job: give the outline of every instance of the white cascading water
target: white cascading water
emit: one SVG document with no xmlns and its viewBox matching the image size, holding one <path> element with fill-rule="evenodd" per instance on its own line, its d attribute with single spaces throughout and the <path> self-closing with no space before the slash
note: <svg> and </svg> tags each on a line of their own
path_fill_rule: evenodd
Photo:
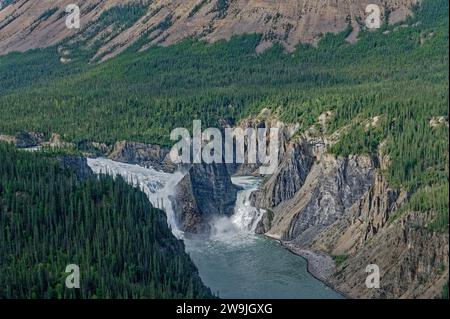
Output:
<svg viewBox="0 0 450 319">
<path fill-rule="evenodd" d="M 248 231 L 254 233 L 257 226 L 263 215 L 265 211 L 252 206 L 250 198 L 251 194 L 259 188 L 260 179 L 252 177 L 244 176 L 246 177 L 233 177 L 232 182 L 236 185 L 240 186 L 244 189 L 240 191 L 239 190 L 238 194 L 234 212 L 233 216 L 231 218 L 232 223 L 236 225 L 240 229 L 244 231 Z"/>
<path fill-rule="evenodd" d="M 119 175 L 132 185 L 138 187 L 145 192 L 153 206 L 165 210 L 167 216 L 168 222 L 173 234 L 178 238 L 183 238 L 183 233 L 177 226 L 175 214 L 169 197 L 175 195 L 175 187 L 184 176 L 182 172 L 168 173 L 158 171 L 152 168 L 147 168 L 137 165 L 123 163 L 104 158 L 87 158 L 87 165 L 97 174 L 107 174 L 113 176 Z M 251 206 L 250 196 L 253 191 L 257 190 L 261 179 L 245 176 L 247 177 L 233 177 L 232 182 L 242 188 L 238 193 L 233 215 L 230 217 L 220 217 L 215 219 L 212 223 L 212 239 L 219 240 L 228 241 L 238 236 L 253 234 L 258 223 L 262 217 L 264 211 Z"/>
<path fill-rule="evenodd" d="M 184 175 L 180 171 L 172 174 L 157 171 L 152 168 L 146 168 L 136 165 L 125 164 L 102 158 L 88 159 L 88 164 L 94 172 L 98 174 L 102 173 L 114 176 L 120 175 L 132 185 L 139 187 L 144 191 L 153 205 L 162 208 L 166 211 L 169 226 L 176 237 L 184 241 L 186 249 L 199 270 L 200 275 L 205 284 L 224 298 L 309 298 L 314 297 L 339 298 L 339 295 L 307 274 L 305 261 L 288 252 L 277 244 L 254 234 L 255 228 L 262 216 L 263 212 L 251 206 L 250 194 L 259 187 L 261 180 L 253 177 L 232 177 L 233 183 L 242 187 L 238 194 L 234 215 L 230 217 L 222 217 L 217 219 L 212 223 L 213 231 L 210 238 L 191 236 L 185 236 L 177 227 L 173 210 L 169 197 L 174 194 L 175 187 Z M 290 275 L 299 273 L 304 275 Z"/>
<path fill-rule="evenodd" d="M 97 174 L 107 174 L 113 176 L 122 176 L 126 181 L 132 185 L 140 188 L 146 194 L 153 206 L 165 210 L 167 216 L 168 222 L 173 234 L 178 238 L 182 238 L 183 232 L 177 228 L 175 214 L 169 197 L 174 195 L 175 187 L 179 182 L 183 178 L 184 174 L 178 171 L 174 173 L 167 173 L 156 170 L 152 168 L 145 168 L 141 166 L 118 162 L 103 158 L 94 158 L 96 159 L 87 158 L 87 165 Z"/>
<path fill-rule="evenodd" d="M 221 241 L 229 243 L 231 245 L 239 245 L 245 242 L 250 243 L 254 238 L 255 230 L 265 211 L 252 206 L 250 198 L 252 192 L 258 189 L 261 180 L 258 178 L 247 176 L 243 176 L 241 177 L 232 177 L 232 183 L 243 188 L 238 193 L 233 215 L 229 217 L 219 217 L 213 220 L 212 225 L 212 232 L 211 236 L 213 240 Z"/>
</svg>

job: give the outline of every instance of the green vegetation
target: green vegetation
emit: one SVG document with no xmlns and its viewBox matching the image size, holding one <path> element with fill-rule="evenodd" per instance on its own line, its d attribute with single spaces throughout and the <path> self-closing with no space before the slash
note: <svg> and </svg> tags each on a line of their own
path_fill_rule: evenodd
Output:
<svg viewBox="0 0 450 319">
<path fill-rule="evenodd" d="M 448 281 L 444 286 L 442 290 L 442 294 L 441 298 L 444 299 L 449 299 L 449 288 Z"/>
<path fill-rule="evenodd" d="M 338 268 L 348 259 L 348 256 L 346 255 L 340 255 L 336 256 L 333 256 L 333 259 L 335 263 Z"/>
<path fill-rule="evenodd" d="M 229 5 L 229 0 L 218 0 L 216 5 L 215 10 L 216 11 L 218 12 L 218 17 L 221 18 L 223 17 L 228 9 Z"/>
<path fill-rule="evenodd" d="M 206 4 L 211 0 L 201 0 L 200 2 L 195 5 L 189 14 L 188 17 L 192 17 Z"/>
<path fill-rule="evenodd" d="M 412 211 L 416 211 L 432 213 L 434 218 L 425 227 L 431 231 L 444 233 L 448 232 L 449 226 L 449 185 L 447 182 L 446 184 L 436 185 L 421 188 L 414 193 L 412 195 L 408 202 L 395 212 L 395 214 L 390 217 L 389 222 L 391 223 L 399 218 L 405 213 Z"/>
<path fill-rule="evenodd" d="M 2 1 L 3 7 L 5 7 L 15 2 L 16 1 L 18 0 L 4 0 Z"/>
<path fill-rule="evenodd" d="M 115 179 L 105 176 L 80 181 L 71 170 L 61 168 L 59 164 L 42 153 L 37 154 L 17 151 L 11 146 L 0 143 L 0 298 L 212 298 L 211 292 L 201 283 L 196 268 L 184 250 L 184 243 L 174 238 L 168 227 L 164 213 L 152 207 L 144 193 L 130 186 L 120 178 Z M 68 264 L 80 265 L 81 289 L 66 289 L 65 284 L 65 269 Z"/>
<path fill-rule="evenodd" d="M 79 144 L 88 141 L 111 143 L 123 139 L 168 145 L 170 131 L 176 127 L 191 127 L 193 119 L 201 119 L 204 126 L 218 126 L 222 120 L 234 121 L 257 114 L 265 107 L 277 111 L 283 121 L 298 122 L 303 130 L 315 124 L 319 115 L 325 111 L 332 111 L 333 115 L 325 131 L 330 134 L 345 127 L 341 139 L 330 151 L 338 155 L 361 153 L 374 154 L 384 142 L 383 153 L 389 156 L 390 164 L 386 173 L 391 185 L 401 187 L 413 193 L 425 193 L 432 200 L 448 182 L 448 126 L 444 124 L 432 127 L 429 121 L 437 117 L 448 118 L 448 66 L 448 0 L 427 0 L 417 11 L 414 18 L 407 20 L 408 27 L 385 26 L 379 31 L 362 33 L 358 42 L 352 46 L 344 41 L 349 30 L 337 35 L 326 35 L 317 48 L 300 44 L 294 53 L 287 53 L 277 45 L 259 56 L 254 50 L 260 42 L 260 35 L 249 35 L 209 44 L 191 39 L 170 47 L 155 47 L 143 52 L 137 52 L 137 45 L 115 58 L 98 65 L 85 63 L 92 53 L 82 40 L 72 47 L 73 63 L 60 65 L 58 49 L 52 48 L 0 57 L 0 133 L 15 134 L 22 130 L 42 131 L 48 136 L 53 132 L 60 133 L 65 140 Z M 143 15 L 146 7 L 123 7 L 120 12 L 106 14 L 82 32 L 85 36 L 114 17 L 120 28 Z M 434 207 L 448 207 L 448 200 L 439 195 Z M 366 125 L 376 117 L 380 117 L 377 125 Z M 421 210 L 427 209 L 425 204 L 413 206 Z M 221 8 L 226 10 L 227 1 L 221 1 Z M 437 223 L 446 223 L 443 214 Z"/>
<path fill-rule="evenodd" d="M 444 184 L 427 188 L 423 188 L 414 193 L 408 203 L 400 209 L 399 213 L 412 210 L 415 211 L 432 212 L 436 214 L 436 218 L 427 226 L 430 230 L 444 232 L 448 232 L 449 218 L 449 184 Z"/>
</svg>

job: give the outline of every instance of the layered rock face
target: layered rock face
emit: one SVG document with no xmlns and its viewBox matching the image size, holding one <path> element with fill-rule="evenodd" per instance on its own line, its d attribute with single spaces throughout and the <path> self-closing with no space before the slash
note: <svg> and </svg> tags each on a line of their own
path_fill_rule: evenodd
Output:
<svg viewBox="0 0 450 319">
<path fill-rule="evenodd" d="M 373 182 L 374 164 L 368 156 L 354 156 L 346 158 L 337 158 L 326 153 L 324 141 L 320 139 L 312 139 L 307 136 L 303 136 L 289 145 L 286 153 L 277 171 L 254 196 L 255 204 L 259 207 L 267 209 L 272 213 L 270 227 L 267 227 L 267 218 L 263 219 L 261 223 L 266 223 L 266 227 L 258 227 L 259 231 L 263 230 L 269 236 L 286 241 L 295 241 L 300 245 L 304 246 L 311 240 L 324 228 L 330 225 L 343 215 L 346 209 L 350 208 L 369 188 Z"/>
<path fill-rule="evenodd" d="M 348 256 L 347 261 L 340 265 L 331 280 L 332 284 L 339 289 L 345 291 L 353 296 L 369 298 L 433 298 L 440 297 L 444 284 L 448 282 L 449 250 L 449 241 L 448 234 L 441 234 L 432 232 L 425 227 L 430 218 L 429 214 L 410 212 L 380 230 L 378 234 L 369 240 L 352 254 Z M 368 264 L 376 264 L 380 270 L 380 289 L 368 289 L 364 283 L 368 275 L 365 271 Z"/>
<path fill-rule="evenodd" d="M 422 213 L 398 210 L 408 201 L 409 194 L 403 190 L 390 187 L 382 172 L 390 162 L 380 154 L 374 160 L 366 156 L 335 157 L 327 153 L 327 147 L 334 139 L 307 133 L 292 139 L 288 144 L 287 150 L 278 169 L 253 196 L 254 205 L 267 210 L 256 231 L 279 239 L 290 249 L 308 258 L 311 266 L 320 268 L 326 265 L 328 269 L 318 269 L 317 275 L 338 290 L 356 298 L 430 298 L 439 297 L 448 278 L 448 254 L 449 242 L 448 233 L 433 232 L 426 227 L 433 217 L 432 213 Z M 369 289 L 366 285 L 366 267 L 370 264 L 376 264 L 380 270 L 381 280 L 379 289 Z M 323 253 L 341 259 L 335 268 L 327 262 L 322 263 L 325 257 Z"/>
<path fill-rule="evenodd" d="M 273 116 L 270 110 L 265 108 L 254 118 L 247 118 L 240 121 L 236 127 L 231 127 L 228 125 L 224 125 L 223 128 L 234 128 L 241 129 L 244 133 L 249 129 L 254 130 L 255 134 L 257 134 L 258 130 L 265 130 L 266 133 L 264 142 L 266 143 L 266 153 L 270 154 L 271 151 L 269 146 L 271 142 L 271 136 L 270 131 L 275 127 L 278 131 L 277 140 L 278 148 L 278 160 L 281 161 L 288 150 L 290 141 L 293 136 L 296 132 L 298 128 L 298 124 L 287 124 L 280 121 Z M 256 159 L 256 163 L 248 163 L 248 154 L 249 142 L 247 136 L 244 140 L 245 149 L 244 154 L 245 163 L 236 163 L 236 159 L 233 164 L 227 164 L 228 170 L 232 175 L 241 176 L 247 176 L 251 175 L 258 176 L 260 175 L 260 168 L 262 164 L 259 157 L 259 140 L 256 138 L 256 148 L 258 151 L 258 155 Z"/>
<path fill-rule="evenodd" d="M 282 1 L 262 0 L 129 0 L 122 1 L 114 0 L 87 0 L 80 3 L 82 28 L 78 30 L 69 30 L 65 25 L 65 7 L 74 2 L 70 0 L 18 0 L 0 10 L 0 54 L 16 51 L 21 51 L 53 45 L 73 35 L 83 35 L 83 26 L 89 26 L 111 8 L 121 5 L 142 3 L 148 7 L 137 21 L 120 31 L 114 31 L 114 21 L 110 21 L 100 29 L 91 42 L 101 44 L 95 57 L 105 60 L 123 51 L 143 35 L 148 39 L 141 49 L 154 45 L 170 45 L 189 37 L 195 37 L 211 42 L 223 39 L 229 39 L 234 35 L 258 33 L 263 35 L 262 40 L 256 51 L 262 52 L 274 43 L 280 43 L 288 50 L 293 50 L 298 43 L 315 43 L 327 32 L 337 33 L 345 30 L 350 23 L 356 31 L 360 29 L 358 22 L 364 20 L 366 7 L 369 3 L 378 4 L 382 10 L 388 9 L 390 22 L 399 22 L 411 14 L 410 8 L 418 0 L 352 0 L 348 1 L 286 0 Z M 62 63 L 70 62 L 70 57 L 62 57 Z M 353 42 L 357 37 L 357 32 L 352 35 Z"/>
<path fill-rule="evenodd" d="M 442 287 L 448 279 L 448 234 L 435 233 L 425 227 L 432 218 L 431 214 L 412 212 L 406 212 L 396 220 L 392 221 L 393 216 L 401 205 L 407 201 L 408 196 L 406 192 L 389 187 L 385 179 L 381 174 L 377 174 L 374 184 L 366 194 L 351 208 L 347 214 L 323 231 L 309 247 L 314 250 L 323 251 L 334 256 L 346 256 L 346 261 L 341 264 L 330 280 L 335 287 L 352 295 L 373 298 L 433 298 L 440 295 Z M 380 289 L 368 289 L 365 284 L 365 280 L 368 274 L 364 271 L 369 264 L 375 264 L 379 267 L 381 275 Z"/>
<path fill-rule="evenodd" d="M 348 211 L 346 215 L 321 233 L 311 246 L 317 249 L 326 251 L 335 256 L 352 254 L 359 250 L 364 244 L 378 234 L 387 224 L 389 219 L 394 213 L 408 198 L 408 194 L 397 189 L 390 188 L 385 179 L 381 173 L 377 173 L 375 177 L 374 183 L 370 188 Z"/>
<path fill-rule="evenodd" d="M 304 184 L 314 162 L 314 158 L 307 144 L 303 142 L 296 142 L 287 146 L 287 155 L 283 157 L 282 162 L 275 173 L 269 179 L 264 185 L 261 191 L 257 192 L 255 200 L 258 206 L 273 207 L 284 201 L 292 198 L 295 194 Z"/>
<path fill-rule="evenodd" d="M 172 172 L 176 169 L 176 165 L 172 163 L 169 157 L 170 148 L 157 145 L 126 141 L 120 141 L 115 144 L 114 149 L 108 157 L 110 159 L 121 162 L 132 164 L 138 164 L 142 166 L 150 167 L 167 172 Z"/>
<path fill-rule="evenodd" d="M 231 216 L 234 212 L 234 207 L 237 197 L 238 188 L 232 183 L 225 164 L 201 164 L 193 164 L 184 177 L 176 187 L 176 195 L 173 199 L 174 207 L 181 230 L 191 233 L 208 233 L 210 230 L 210 223 L 213 218 L 221 216 Z"/>
</svg>

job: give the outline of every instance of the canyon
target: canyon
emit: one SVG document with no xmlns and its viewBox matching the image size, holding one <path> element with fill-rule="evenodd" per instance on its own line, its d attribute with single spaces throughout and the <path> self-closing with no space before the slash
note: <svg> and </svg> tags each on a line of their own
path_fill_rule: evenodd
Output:
<svg viewBox="0 0 450 319">
<path fill-rule="evenodd" d="M 308 259 L 313 273 L 336 289 L 351 297 L 360 298 L 439 298 L 443 286 L 448 278 L 448 233 L 440 233 L 426 228 L 433 214 L 402 210 L 410 195 L 405 190 L 390 187 L 383 172 L 389 164 L 388 156 L 383 154 L 383 143 L 376 157 L 363 156 L 336 157 L 327 152 L 327 148 L 335 142 L 335 138 L 321 134 L 316 125 L 290 141 L 278 170 L 253 195 L 253 202 L 257 207 L 264 208 L 266 212 L 257 228 L 258 232 L 282 241 L 285 246 Z M 381 275 L 381 289 L 368 289 L 364 283 L 367 276 L 365 269 L 368 264 L 378 264 Z M 333 263 L 328 256 L 333 257 L 337 262 Z"/>
<path fill-rule="evenodd" d="M 431 108 L 432 102 L 405 105 L 392 101 L 384 109 L 377 106 L 384 103 L 398 77 L 387 78 L 386 90 L 351 100 L 329 95 L 315 103 L 304 96 L 291 105 L 286 102 L 294 92 L 287 92 L 284 98 L 268 98 L 256 106 L 261 113 L 241 118 L 236 125 L 240 128 L 278 128 L 279 165 L 273 173 L 264 177 L 258 173 L 262 163 L 210 164 L 203 163 L 176 165 L 169 159 L 170 147 L 133 140 L 132 134 L 119 137 L 117 142 L 93 142 L 90 135 L 86 139 L 47 128 L 47 133 L 23 131 L 16 135 L 0 135 L 0 141 L 12 143 L 19 148 L 69 150 L 83 155 L 56 156 L 61 166 L 75 170 L 80 180 L 95 173 L 119 176 L 145 192 L 152 205 L 164 211 L 169 225 L 177 238 L 183 239 L 205 282 L 226 297 L 338 298 L 342 295 L 352 298 L 439 298 L 448 281 L 449 249 L 448 219 L 445 232 L 433 228 L 437 213 L 434 207 L 421 210 L 410 204 L 414 193 L 403 185 L 394 183 L 388 172 L 392 164 L 393 149 L 386 151 L 386 141 L 377 142 L 375 152 L 357 151 L 349 155 L 337 155 L 332 149 L 356 122 L 361 135 L 384 125 L 398 126 L 398 132 L 387 131 L 383 138 L 399 138 L 392 143 L 396 148 L 412 141 L 433 141 L 418 138 L 417 132 L 426 133 L 448 127 L 448 117 L 440 110 L 431 116 L 417 112 L 419 108 Z M 88 0 L 81 4 L 82 29 L 68 30 L 64 23 L 66 0 L 48 1 L 19 0 L 6 2 L 0 0 L 3 5 L 0 11 L 0 55 L 54 46 L 58 66 L 68 64 L 79 56 L 77 50 L 85 50 L 90 63 L 104 62 L 133 47 L 138 54 L 155 46 L 167 46 L 194 38 L 209 43 L 229 40 L 236 35 L 256 33 L 262 35 L 254 57 L 274 45 L 282 45 L 286 54 L 303 44 L 316 46 L 327 33 L 338 33 L 348 30 L 347 42 L 354 43 L 365 29 L 362 21 L 367 0 L 338 1 L 204 0 L 144 1 Z M 448 150 L 448 144 L 443 143 L 430 151 L 403 149 L 405 161 L 400 169 L 408 170 L 412 161 L 427 157 L 427 152 L 437 153 L 420 169 L 447 178 L 442 184 L 448 191 L 448 167 L 441 170 L 442 157 L 436 156 Z M 383 8 L 383 21 L 392 24 L 400 23 L 412 14 L 416 0 L 372 0 Z M 398 61 L 414 45 L 428 50 L 417 52 L 412 57 L 427 56 L 434 49 L 426 47 L 435 35 L 435 29 L 407 37 L 412 42 L 398 49 Z M 381 284 L 380 289 L 370 289 L 365 284 L 368 264 L 375 264 L 380 268 Z M 329 81 L 338 92 L 342 79 L 323 75 L 320 67 L 306 80 Z M 331 131 L 327 126 L 333 115 L 332 107 L 355 116 L 349 120 L 344 117 Z M 293 122 L 283 121 L 276 112 L 284 108 L 298 114 Z M 377 87 L 387 72 L 384 67 L 374 71 L 373 87 Z M 411 30 L 400 24 L 380 34 L 381 42 L 397 29 Z M 406 73 L 408 89 L 417 87 L 409 80 L 421 77 L 414 72 Z M 356 76 L 348 85 L 355 90 L 365 81 Z M 275 87 L 276 92 L 296 81 L 290 78 Z M 389 106 L 407 109 L 391 118 Z M 439 187 L 425 179 L 419 191 L 426 191 L 428 185 Z M 437 82 L 447 76 L 430 69 Z M 133 108 L 140 103 L 127 99 L 123 106 Z M 361 112 L 372 99 L 377 101 L 368 112 Z M 224 118 L 221 129 L 232 127 Z M 410 122 L 425 123 L 425 127 L 413 126 Z M 142 87 L 136 84 L 129 87 L 138 91 Z M 139 113 L 150 118 L 146 108 Z M 408 158 L 408 152 L 416 152 L 416 157 Z M 132 19 L 118 19 L 129 13 Z M 120 70 L 116 75 L 120 82 L 123 75 Z M 293 77 L 301 78 L 303 74 L 293 72 Z M 69 144 L 61 136 L 73 138 Z M 404 64 L 395 65 L 398 70 L 403 70 Z M 62 102 L 54 107 L 59 113 Z M 412 29 L 427 21 L 418 21 Z M 245 286 L 249 277 L 253 286 Z M 117 124 L 125 118 L 118 115 Z M 266 73 L 273 76 L 275 68 Z M 133 126 L 137 122 L 126 118 Z M 420 63 L 429 65 L 427 58 Z M 307 58 L 302 66 L 309 66 Z M 194 113 L 182 116 L 199 116 Z"/>
<path fill-rule="evenodd" d="M 265 127 L 280 126 L 280 165 L 273 175 L 266 177 L 259 188 L 250 193 L 249 198 L 253 207 L 262 214 L 254 228 L 255 232 L 279 240 L 285 247 L 309 260 L 309 270 L 317 277 L 348 296 L 356 298 L 437 298 L 448 277 L 448 234 L 435 232 L 426 228 L 427 223 L 433 218 L 432 214 L 401 210 L 410 197 L 407 191 L 391 187 L 383 173 L 390 162 L 381 145 L 377 156 L 357 155 L 338 157 L 329 153 L 328 148 L 336 142 L 336 136 L 326 136 L 316 125 L 302 133 L 296 131 L 297 126 L 283 123 L 269 114 L 255 119 L 242 120 L 241 126 L 251 125 Z M 197 183 L 195 175 L 180 183 L 184 187 L 176 189 L 178 194 L 189 194 L 188 199 L 184 198 L 184 205 L 180 210 L 189 221 L 183 230 L 203 233 L 205 222 L 198 219 L 205 211 L 212 212 L 212 216 L 230 216 L 230 212 L 217 212 L 220 201 L 212 200 L 217 208 L 200 209 L 193 204 L 206 198 L 216 198 L 218 194 L 193 193 L 191 189 L 205 189 L 202 182 Z M 227 197 L 231 208 L 234 197 L 235 188 L 230 185 L 230 175 L 225 170 L 201 169 L 198 174 L 203 179 L 215 180 L 213 185 L 221 185 L 221 196 Z M 371 263 L 378 264 L 381 274 L 381 289 L 369 289 L 365 286 L 366 266 Z M 249 172 L 244 164 L 233 172 Z M 318 125 L 323 125 L 325 113 L 318 120 Z M 187 185 L 191 191 L 187 192 Z"/>
<path fill-rule="evenodd" d="M 442 287 L 448 279 L 448 234 L 432 231 L 426 227 L 433 218 L 432 213 L 423 213 L 403 208 L 411 196 L 407 191 L 390 186 L 383 172 L 389 163 L 381 145 L 377 156 L 357 155 L 338 157 L 328 152 L 328 148 L 336 142 L 336 136 L 327 136 L 318 127 L 325 124 L 318 118 L 318 124 L 303 132 L 297 132 L 298 126 L 283 123 L 266 111 L 256 119 L 245 119 L 239 124 L 266 127 L 280 125 L 280 164 L 275 173 L 264 178 L 256 187 L 247 191 L 244 199 L 238 199 L 243 188 L 232 181 L 236 176 L 259 175 L 255 164 L 232 167 L 221 164 L 197 164 L 176 168 L 171 164 L 164 165 L 167 153 L 156 146 L 130 142 L 119 142 L 109 149 L 109 163 L 138 164 L 136 173 L 128 173 L 132 183 L 139 181 L 138 172 L 146 167 L 159 172 L 141 185 L 152 195 L 156 189 L 165 188 L 164 198 L 151 195 L 153 205 L 165 209 L 168 214 L 169 223 L 178 233 L 189 234 L 201 242 L 205 241 L 205 236 L 226 234 L 234 228 L 232 218 L 239 221 L 234 225 L 249 224 L 246 231 L 276 239 L 286 248 L 308 260 L 308 270 L 315 276 L 346 296 L 357 298 L 434 298 L 440 295 Z M 365 286 L 366 273 L 365 269 L 368 264 L 378 264 L 381 274 L 381 289 L 370 289 Z M 236 213 L 235 206 L 240 200 L 247 205 L 245 217 L 233 217 Z M 69 166 L 85 168 L 86 162 L 66 158 L 62 163 Z M 194 240 L 191 248 L 195 253 L 199 242 Z M 158 176 L 167 186 L 154 181 L 154 176 Z M 111 173 L 109 164 L 103 169 Z M 113 175 L 121 172 L 112 169 Z M 78 169 L 86 175 L 86 169 Z"/>
</svg>

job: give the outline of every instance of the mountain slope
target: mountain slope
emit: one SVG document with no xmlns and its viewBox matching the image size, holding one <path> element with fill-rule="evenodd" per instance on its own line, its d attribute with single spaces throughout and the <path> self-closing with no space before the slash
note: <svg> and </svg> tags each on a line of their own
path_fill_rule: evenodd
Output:
<svg viewBox="0 0 450 319">
<path fill-rule="evenodd" d="M 210 290 L 203 285 L 194 264 L 185 252 L 183 243 L 172 235 L 163 212 L 152 207 L 144 193 L 128 185 L 125 181 L 104 176 L 80 179 L 70 167 L 61 168 L 57 161 L 41 154 L 17 151 L 11 146 L 0 143 L 0 298 L 194 298 L 212 298 Z M 74 263 L 80 267 L 80 289 L 65 288 L 66 266 Z"/>
<path fill-rule="evenodd" d="M 259 0 L 130 0 L 123 1 L 111 0 L 87 0 L 80 5 L 82 29 L 71 31 L 65 27 L 65 7 L 73 1 L 68 0 L 46 1 L 18 0 L 12 1 L 0 11 L 0 54 L 53 45 L 67 38 L 89 40 L 86 45 L 96 45 L 94 58 L 103 60 L 121 52 L 139 39 L 143 38 L 140 48 L 144 49 L 151 45 L 170 45 L 192 36 L 212 42 L 222 39 L 229 39 L 234 35 L 257 33 L 264 35 L 256 49 L 260 52 L 268 48 L 273 43 L 280 43 L 291 52 L 298 43 L 315 43 L 327 32 L 337 33 L 343 31 L 351 24 L 356 31 L 360 29 L 358 22 L 364 20 L 366 6 L 370 3 L 378 4 L 383 10 L 384 19 L 393 22 L 399 22 L 411 14 L 411 7 L 418 0 L 355 0 L 345 1 L 289 0 L 285 1 Z M 116 20 L 109 20 L 108 16 L 120 11 L 117 17 L 133 16 L 123 25 Z"/>
</svg>

